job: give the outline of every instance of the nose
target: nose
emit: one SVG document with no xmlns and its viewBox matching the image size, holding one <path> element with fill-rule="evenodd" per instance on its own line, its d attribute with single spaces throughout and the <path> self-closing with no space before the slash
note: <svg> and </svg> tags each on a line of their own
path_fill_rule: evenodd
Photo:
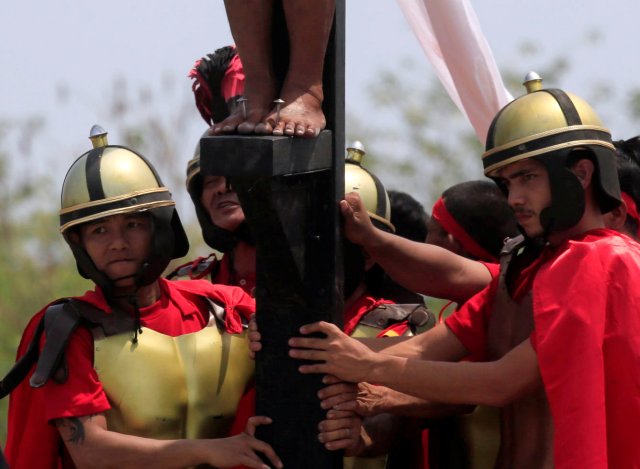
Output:
<svg viewBox="0 0 640 469">
<path fill-rule="evenodd" d="M 128 247 L 129 243 L 126 233 L 124 229 L 118 229 L 112 231 L 112 235 L 110 241 L 109 247 L 113 250 L 120 250 L 124 249 Z"/>
<path fill-rule="evenodd" d="M 513 208 L 524 204 L 524 196 L 522 192 L 512 185 L 508 190 L 507 198 L 509 206 Z"/>
<path fill-rule="evenodd" d="M 217 185 L 216 190 L 216 194 L 218 195 L 222 195 L 233 191 L 230 181 L 226 178 L 225 178 Z"/>
</svg>

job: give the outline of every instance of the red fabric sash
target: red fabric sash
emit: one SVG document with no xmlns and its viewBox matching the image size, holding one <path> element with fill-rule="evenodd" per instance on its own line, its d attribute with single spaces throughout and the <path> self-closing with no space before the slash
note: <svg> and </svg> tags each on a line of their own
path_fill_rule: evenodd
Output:
<svg viewBox="0 0 640 469">
<path fill-rule="evenodd" d="M 493 262 L 497 262 L 498 259 L 478 244 L 454 218 L 447 209 L 443 199 L 439 198 L 434 205 L 432 211 L 432 217 L 461 244 L 464 250 L 478 259 Z"/>
</svg>

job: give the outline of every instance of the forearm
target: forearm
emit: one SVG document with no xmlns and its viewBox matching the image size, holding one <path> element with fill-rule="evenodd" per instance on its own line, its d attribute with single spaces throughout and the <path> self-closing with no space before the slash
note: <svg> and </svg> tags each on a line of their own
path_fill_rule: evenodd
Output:
<svg viewBox="0 0 640 469">
<path fill-rule="evenodd" d="M 90 424 L 85 426 L 86 419 L 100 418 L 100 416 L 64 419 L 57 422 L 58 427 L 71 456 L 78 468 L 115 468 L 120 469 L 146 467 L 157 469 L 181 468 L 206 462 L 205 445 L 215 445 L 216 440 L 158 440 L 117 433 Z"/>
<path fill-rule="evenodd" d="M 494 406 L 503 406 L 520 396 L 532 390 L 541 383 L 535 354 L 528 340 L 495 362 L 475 363 L 467 362 L 451 363 L 419 360 L 395 357 L 384 354 L 376 354 L 372 362 L 370 381 L 426 400 L 450 404 L 478 404 Z"/>
<path fill-rule="evenodd" d="M 462 303 L 481 290 L 491 281 L 491 275 L 484 265 L 460 256 L 438 246 L 415 242 L 395 235 L 377 230 L 376 236 L 372 237 L 370 242 L 364 246 L 369 255 L 398 283 L 410 290 L 427 295 L 451 300 Z"/>
<path fill-rule="evenodd" d="M 399 416 L 426 419 L 429 418 L 439 418 L 456 414 L 467 413 L 473 409 L 473 406 L 463 405 L 445 404 L 438 402 L 434 402 L 393 390 L 389 389 L 384 397 L 381 401 L 377 410 L 381 412 L 388 412 Z"/>
<path fill-rule="evenodd" d="M 464 346 L 445 324 L 439 324 L 433 328 L 417 336 L 409 337 L 390 337 L 367 339 L 358 339 L 373 351 L 387 355 L 412 359 L 440 361 L 457 361 L 465 357 L 468 352 Z"/>
</svg>

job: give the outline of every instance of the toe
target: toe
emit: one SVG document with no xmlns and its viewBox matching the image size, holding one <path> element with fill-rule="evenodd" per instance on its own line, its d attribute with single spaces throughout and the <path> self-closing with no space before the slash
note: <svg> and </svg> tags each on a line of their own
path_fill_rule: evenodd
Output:
<svg viewBox="0 0 640 469">
<path fill-rule="evenodd" d="M 305 138 L 313 138 L 318 136 L 320 132 L 321 129 L 316 127 L 310 126 L 309 125 L 304 133 Z"/>
<path fill-rule="evenodd" d="M 240 124 L 237 128 L 239 133 L 242 134 L 250 134 L 254 133 L 256 127 L 253 123 L 249 121 L 245 121 Z"/>
</svg>

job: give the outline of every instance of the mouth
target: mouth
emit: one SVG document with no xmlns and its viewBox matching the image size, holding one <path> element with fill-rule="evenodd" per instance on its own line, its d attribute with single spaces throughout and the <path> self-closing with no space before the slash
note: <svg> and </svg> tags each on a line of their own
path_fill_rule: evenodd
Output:
<svg viewBox="0 0 640 469">
<path fill-rule="evenodd" d="M 111 266 L 121 264 L 126 264 L 130 263 L 135 262 L 133 259 L 125 258 L 121 259 L 115 259 L 108 262 L 108 265 Z"/>
<path fill-rule="evenodd" d="M 232 201 L 223 201 L 217 204 L 217 208 L 221 210 L 231 208 L 239 207 L 239 203 Z"/>
<path fill-rule="evenodd" d="M 517 211 L 514 213 L 516 220 L 520 223 L 529 220 L 533 217 L 533 213 L 529 211 Z"/>
</svg>

